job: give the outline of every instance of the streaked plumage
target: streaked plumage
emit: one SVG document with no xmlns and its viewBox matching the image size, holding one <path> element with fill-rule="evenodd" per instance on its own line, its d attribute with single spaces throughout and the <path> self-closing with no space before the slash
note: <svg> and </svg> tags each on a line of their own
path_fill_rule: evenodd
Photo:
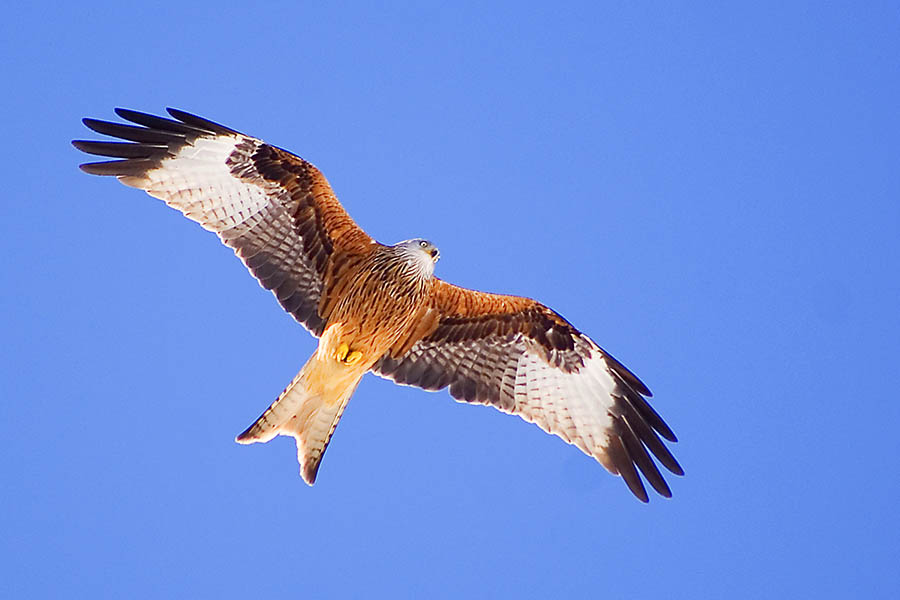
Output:
<svg viewBox="0 0 900 600">
<path fill-rule="evenodd" d="M 114 176 L 127 185 L 145 190 L 219 236 L 236 253 L 264 288 L 272 291 L 283 308 L 319 339 L 319 346 L 298 375 L 267 411 L 236 440 L 242 443 L 266 441 L 279 434 L 295 437 L 303 480 L 313 484 L 322 456 L 349 398 L 366 372 L 432 391 L 447 388 L 460 401 L 487 404 L 531 422 L 573 444 L 624 479 L 633 493 L 643 501 L 649 500 L 638 472 L 664 497 L 672 495 L 652 457 L 674 474 L 684 473 L 660 437 L 675 443 L 675 435 L 647 402 L 650 392 L 637 377 L 554 311 L 531 299 L 478 292 L 454 286 L 432 276 L 438 250 L 428 241 L 417 239 L 386 247 L 372 239 L 345 212 L 321 172 L 297 156 L 213 122 L 170 108 L 174 120 L 117 108 L 116 114 L 138 126 L 85 119 L 88 128 L 126 142 L 74 141 L 82 151 L 119 160 L 83 164 L 82 169 L 90 174 Z"/>
</svg>

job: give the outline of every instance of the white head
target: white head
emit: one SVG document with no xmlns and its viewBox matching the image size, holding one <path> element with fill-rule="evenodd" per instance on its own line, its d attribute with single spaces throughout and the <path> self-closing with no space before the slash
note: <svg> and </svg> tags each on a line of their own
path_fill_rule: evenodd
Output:
<svg viewBox="0 0 900 600">
<path fill-rule="evenodd" d="M 401 251 L 404 256 L 424 275 L 429 277 L 433 274 L 435 263 L 439 260 L 440 254 L 438 248 L 429 241 L 420 238 L 416 238 L 395 244 L 394 247 Z"/>
</svg>

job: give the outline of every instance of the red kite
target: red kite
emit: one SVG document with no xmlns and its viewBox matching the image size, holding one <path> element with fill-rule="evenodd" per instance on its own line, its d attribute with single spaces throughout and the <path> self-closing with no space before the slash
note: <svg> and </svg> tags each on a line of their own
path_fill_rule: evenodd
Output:
<svg viewBox="0 0 900 600">
<path fill-rule="evenodd" d="M 75 147 L 87 153 L 120 159 L 80 165 L 86 173 L 116 177 L 126 185 L 142 189 L 218 235 L 236 253 L 265 289 L 271 290 L 283 308 L 320 340 L 316 351 L 278 399 L 236 440 L 242 444 L 265 442 L 280 434 L 295 437 L 302 478 L 312 486 L 322 457 L 346 405 L 363 375 L 369 371 L 399 383 L 434 391 L 446 388 L 459 401 L 489 405 L 534 423 L 593 457 L 612 473 L 621 475 L 637 498 L 648 501 L 638 470 L 658 493 L 669 498 L 672 494 L 650 454 L 675 475 L 684 472 L 660 438 L 675 442 L 677 437 L 645 399 L 652 393 L 636 376 L 553 310 L 534 300 L 462 289 L 433 276 L 439 252 L 431 242 L 418 238 L 386 246 L 369 237 L 346 213 L 324 176 L 310 163 L 286 151 L 213 122 L 170 108 L 174 120 L 117 108 L 116 114 L 135 125 L 83 119 L 88 129 L 123 141 L 74 141 Z"/>
</svg>

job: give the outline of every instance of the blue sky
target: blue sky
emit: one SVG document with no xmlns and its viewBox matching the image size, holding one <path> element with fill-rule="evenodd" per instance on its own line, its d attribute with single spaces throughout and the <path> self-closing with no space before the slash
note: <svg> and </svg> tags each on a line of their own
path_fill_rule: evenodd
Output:
<svg viewBox="0 0 900 600">
<path fill-rule="evenodd" d="M 233 10 L 216 3 L 130 6 L 96 1 L 89 6 L 16 6 L 0 24 L 5 88 L 0 282 L 3 323 L 0 350 L 0 480 L 0 595 L 7 597 L 264 597 L 277 593 L 309 597 L 546 597 L 562 593 L 613 598 L 897 597 L 899 468 L 900 248 L 900 10 L 895 3 L 627 3 L 392 6 L 271 4 Z M 147 195 L 79 172 L 81 157 L 68 140 L 88 136 L 80 117 L 112 118 L 115 105 L 156 112 L 170 105 L 200 114 L 300 154 L 321 168 L 356 221 L 382 242 L 425 236 L 442 248 L 438 276 L 467 287 L 532 296 L 553 307 L 628 365 L 655 391 L 654 404 L 681 439 L 673 448 L 688 475 L 671 480 L 674 499 L 641 504 L 599 464 L 521 420 L 369 376 L 362 382 L 331 444 L 314 489 L 301 483 L 289 438 L 244 448 L 232 441 L 286 385 L 316 346 L 214 237 Z"/>
</svg>

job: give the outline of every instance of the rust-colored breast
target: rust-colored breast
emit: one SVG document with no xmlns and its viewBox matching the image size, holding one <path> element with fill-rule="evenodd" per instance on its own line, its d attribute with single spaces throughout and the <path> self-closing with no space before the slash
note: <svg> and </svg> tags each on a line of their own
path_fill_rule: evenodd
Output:
<svg viewBox="0 0 900 600">
<path fill-rule="evenodd" d="M 392 251 L 389 247 L 381 246 L 375 252 L 367 256 L 356 255 L 345 260 L 337 260 L 327 279 L 328 293 L 321 309 L 328 317 L 328 324 L 340 324 L 345 340 L 350 346 L 363 352 L 374 360 L 398 342 L 410 338 L 410 331 L 427 326 L 421 317 L 433 283 L 433 279 L 419 279 L 412 277 L 402 267 L 403 261 L 383 261 L 385 253 Z"/>
</svg>

